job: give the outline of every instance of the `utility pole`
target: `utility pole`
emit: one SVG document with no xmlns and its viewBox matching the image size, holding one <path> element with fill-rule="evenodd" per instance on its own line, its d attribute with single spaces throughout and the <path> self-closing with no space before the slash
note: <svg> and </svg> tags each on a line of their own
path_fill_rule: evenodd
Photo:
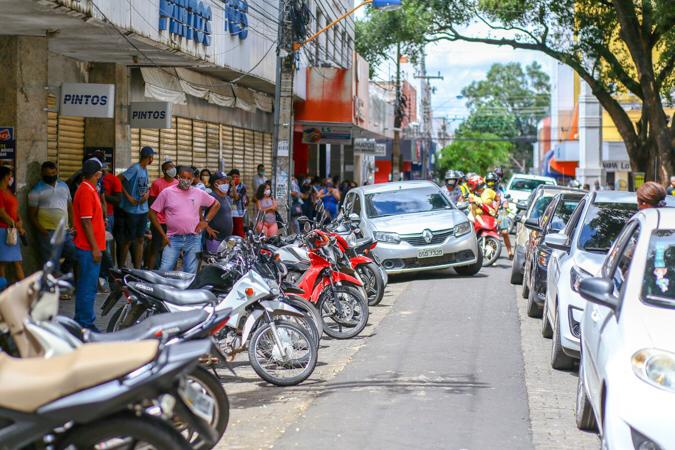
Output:
<svg viewBox="0 0 675 450">
<path fill-rule="evenodd" d="M 401 172 L 401 160 L 400 137 L 403 115 L 401 97 L 401 45 L 399 41 L 397 44 L 396 59 L 395 101 L 394 110 L 394 138 L 392 146 L 391 165 L 391 181 L 399 181 Z"/>
<path fill-rule="evenodd" d="M 273 162 L 275 194 L 281 213 L 286 215 L 287 224 L 290 224 L 290 194 L 293 159 L 293 93 L 295 65 L 295 59 L 293 53 L 293 30 L 291 18 L 291 12 L 294 0 L 279 0 L 279 16 L 276 79 L 274 107 Z"/>
<path fill-rule="evenodd" d="M 439 71 L 437 76 L 431 76 L 427 75 L 426 66 L 426 56 L 424 50 L 421 55 L 420 66 L 420 73 L 414 77 L 421 80 L 422 94 L 422 132 L 424 145 L 422 155 L 422 178 L 427 180 L 428 176 L 429 156 L 433 146 L 432 142 L 433 124 L 433 120 L 431 104 L 432 88 L 429 80 L 436 79 L 444 80 Z"/>
</svg>

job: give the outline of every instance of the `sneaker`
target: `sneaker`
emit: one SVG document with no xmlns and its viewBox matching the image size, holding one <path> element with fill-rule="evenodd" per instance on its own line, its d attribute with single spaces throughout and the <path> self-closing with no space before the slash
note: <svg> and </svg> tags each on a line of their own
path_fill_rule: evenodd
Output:
<svg viewBox="0 0 675 450">
<path fill-rule="evenodd" d="M 101 293 L 110 293 L 110 289 L 108 281 L 104 278 L 99 278 L 98 283 L 98 291 Z"/>
</svg>

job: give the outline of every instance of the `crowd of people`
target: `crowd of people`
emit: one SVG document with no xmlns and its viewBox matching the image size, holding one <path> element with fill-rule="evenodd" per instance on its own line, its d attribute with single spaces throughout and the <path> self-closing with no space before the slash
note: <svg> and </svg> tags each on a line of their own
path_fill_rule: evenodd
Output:
<svg viewBox="0 0 675 450">
<path fill-rule="evenodd" d="M 234 235 L 244 237 L 248 227 L 269 236 L 277 235 L 284 224 L 264 165 L 260 164 L 251 182 L 252 198 L 237 168 L 214 172 L 166 160 L 161 163 L 161 176 L 153 181 L 148 174 L 148 167 L 155 163 L 155 150 L 147 146 L 141 149 L 138 161 L 117 175 L 106 165 L 103 151 L 97 151 L 84 158 L 82 167 L 67 180 L 60 180 L 55 162 L 47 161 L 41 165 L 41 178 L 28 193 L 27 218 L 36 233 L 36 248 L 43 263 L 52 257 L 51 240 L 60 223 L 65 222 L 68 230 L 59 260 L 64 262 L 58 270 L 64 273 L 74 270 L 76 275 L 75 318 L 83 327 L 94 328 L 94 305 L 96 293 L 108 290 L 109 270 L 116 266 L 129 266 L 167 271 L 174 270 L 182 258 L 182 270 L 193 273 L 197 271 L 200 252 L 216 252 L 221 242 Z M 17 281 L 25 278 L 20 241 L 26 245 L 26 228 L 19 213 L 19 202 L 13 191 L 13 170 L 7 166 L 0 166 L 0 289 L 4 288 L 10 275 Z M 305 177 L 300 182 L 294 177 L 291 184 L 290 231 L 298 231 L 297 218 L 303 215 L 314 217 L 315 202 L 321 202 L 332 217 L 337 214 L 341 199 L 355 184 L 347 181 L 336 187 L 337 180 Z M 249 218 L 249 202 L 256 214 Z"/>
</svg>

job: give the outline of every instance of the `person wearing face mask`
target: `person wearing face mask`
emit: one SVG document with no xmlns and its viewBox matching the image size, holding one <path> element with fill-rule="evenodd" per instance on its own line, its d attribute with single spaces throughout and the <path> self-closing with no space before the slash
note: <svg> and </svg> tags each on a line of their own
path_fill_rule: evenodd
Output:
<svg viewBox="0 0 675 450">
<path fill-rule="evenodd" d="M 212 192 L 211 194 L 220 205 L 220 208 L 207 228 L 206 250 L 211 253 L 216 252 L 221 242 L 231 236 L 233 228 L 232 211 L 232 201 L 229 195 L 230 183 L 230 179 L 225 173 L 218 171 L 213 175 Z"/>
<path fill-rule="evenodd" d="M 149 191 L 149 205 L 151 206 L 163 190 L 178 184 L 176 177 L 177 171 L 175 164 L 170 160 L 166 160 L 162 165 L 162 176 L 153 181 Z M 162 234 L 157 231 L 155 227 L 151 227 L 152 238 L 149 251 L 147 253 L 145 263 L 146 267 L 152 270 L 157 269 L 159 256 L 162 250 L 163 240 Z M 158 212 L 157 218 L 162 228 L 166 233 L 166 220 L 164 214 Z"/>
<path fill-rule="evenodd" d="M 267 180 L 265 174 L 265 168 L 263 164 L 258 164 L 257 169 L 256 176 L 253 177 L 253 183 L 254 191 L 257 193 L 259 187 L 264 184 Z"/>
<path fill-rule="evenodd" d="M 102 164 L 95 158 L 85 161 L 82 169 L 83 179 L 75 194 L 73 202 L 73 218 L 75 230 L 74 242 L 76 249 L 76 256 L 78 264 L 76 291 L 75 320 L 83 327 L 96 331 L 94 306 L 103 253 L 106 248 L 105 225 L 102 204 L 96 188 L 98 181 L 102 176 Z"/>
<path fill-rule="evenodd" d="M 318 196 L 322 201 L 326 212 L 329 214 L 331 219 L 336 217 L 338 210 L 338 206 L 340 199 L 340 194 L 339 190 L 334 187 L 333 181 L 331 178 L 327 178 L 324 180 L 323 187 L 319 191 Z"/>
<path fill-rule="evenodd" d="M 13 264 L 17 280 L 22 280 L 24 276 L 21 251 L 20 245 L 18 239 L 13 243 L 8 243 L 8 229 L 15 228 L 20 235 L 25 236 L 25 231 L 18 210 L 18 201 L 16 197 L 10 189 L 14 183 L 13 172 L 11 168 L 7 166 L 0 166 L 0 278 L 6 278 L 6 268 L 8 264 Z"/>
<path fill-rule="evenodd" d="M 244 223 L 247 215 L 248 201 L 247 188 L 245 184 L 241 183 L 240 171 L 234 167 L 228 174 L 231 178 L 231 185 L 229 190 L 229 194 L 233 201 L 232 218 L 233 216 L 233 235 L 239 236 L 243 238 L 245 237 Z"/>
<path fill-rule="evenodd" d="M 267 238 L 278 235 L 278 227 L 276 218 L 277 204 L 276 200 L 272 196 L 271 186 L 268 184 L 262 184 L 257 190 L 256 195 L 259 221 L 256 225 L 256 231 L 264 233 Z"/>
<path fill-rule="evenodd" d="M 160 266 L 160 271 L 173 271 L 181 252 L 183 253 L 183 271 L 196 274 L 198 264 L 197 257 L 202 249 L 202 234 L 219 211 L 220 205 L 212 196 L 192 186 L 193 172 L 189 166 L 183 166 L 178 171 L 178 184 L 164 189 L 155 200 L 150 209 L 150 219 L 154 228 L 162 235 L 164 248 Z M 160 213 L 164 215 L 166 223 L 166 232 L 157 219 Z M 201 211 L 209 207 L 208 213 L 204 216 Z"/>
<path fill-rule="evenodd" d="M 72 223 L 72 204 L 70 190 L 66 183 L 58 178 L 57 166 L 52 161 L 45 161 L 41 167 L 42 179 L 32 188 L 28 195 L 28 212 L 30 220 L 39 235 L 38 244 L 42 265 L 51 257 L 52 247 L 50 241 L 61 220 L 67 225 Z M 74 248 L 70 233 L 66 233 L 66 243 L 63 247 L 68 265 L 72 264 L 74 256 Z M 64 271 L 68 271 L 68 267 L 64 267 Z M 60 253 L 58 258 L 60 261 Z"/>
<path fill-rule="evenodd" d="M 211 185 L 211 181 L 212 175 L 209 169 L 204 168 L 199 173 L 199 180 L 196 187 L 205 191 L 210 194 L 212 191 L 210 187 Z"/>
</svg>

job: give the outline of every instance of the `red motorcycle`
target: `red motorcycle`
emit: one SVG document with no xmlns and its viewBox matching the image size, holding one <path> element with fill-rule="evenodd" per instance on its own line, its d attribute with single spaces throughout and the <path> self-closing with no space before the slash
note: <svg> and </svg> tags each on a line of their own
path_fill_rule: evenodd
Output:
<svg viewBox="0 0 675 450">
<path fill-rule="evenodd" d="M 491 208 L 483 204 L 479 204 L 483 214 L 473 216 L 472 220 L 478 241 L 478 245 L 483 257 L 483 266 L 486 267 L 495 263 L 501 253 L 502 244 L 498 230 L 498 222 L 497 218 L 491 214 Z"/>
<path fill-rule="evenodd" d="M 339 253 L 341 251 L 336 243 L 337 239 L 319 230 L 314 230 L 303 239 L 308 250 L 309 261 L 309 267 L 305 269 L 296 286 L 305 292 L 298 295 L 315 304 L 321 315 L 324 326 L 324 333 L 336 339 L 347 339 L 358 335 L 365 327 L 369 318 L 368 300 L 364 294 L 363 283 L 354 276 L 355 272 L 351 265 L 346 264 Z"/>
</svg>

